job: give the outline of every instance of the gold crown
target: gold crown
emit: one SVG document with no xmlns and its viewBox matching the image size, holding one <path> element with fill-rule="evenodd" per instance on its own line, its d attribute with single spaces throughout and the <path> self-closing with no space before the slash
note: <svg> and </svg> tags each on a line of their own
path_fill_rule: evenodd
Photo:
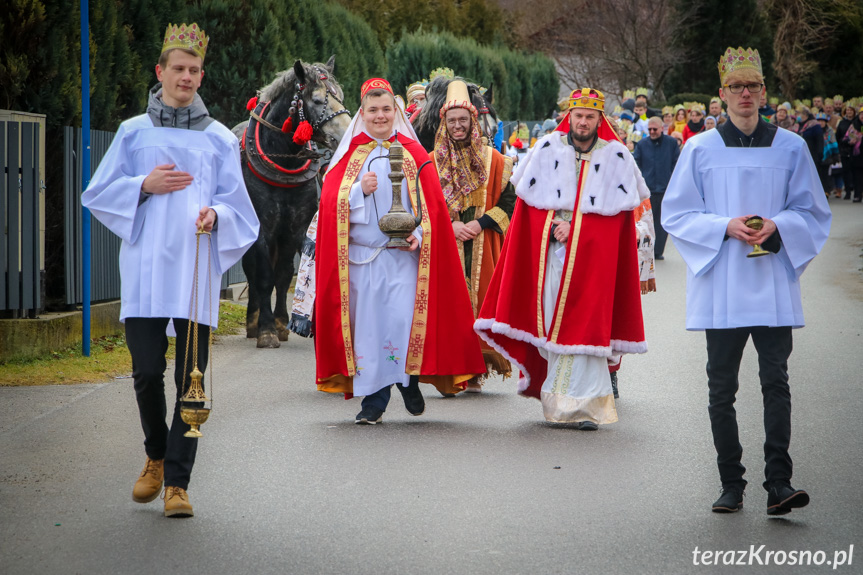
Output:
<svg viewBox="0 0 863 575">
<path fill-rule="evenodd" d="M 647 96 L 648 96 L 648 89 L 645 87 L 636 87 L 635 92 L 636 96 L 642 95 Z"/>
<path fill-rule="evenodd" d="M 636 95 L 634 90 L 625 90 L 623 93 L 623 100 L 634 99 Z"/>
<path fill-rule="evenodd" d="M 779 99 L 776 97 L 771 97 L 770 99 L 769 97 L 768 103 L 775 106 L 779 104 Z"/>
<path fill-rule="evenodd" d="M 802 102 L 802 104 L 808 108 L 812 106 L 812 103 L 810 99 L 803 99 Z"/>
<path fill-rule="evenodd" d="M 757 49 L 739 47 L 736 49 L 729 47 L 719 61 L 718 67 L 721 83 L 724 84 L 727 77 L 730 73 L 746 69 L 751 69 L 755 71 L 763 78 L 761 59 Z"/>
<path fill-rule="evenodd" d="M 595 109 L 604 112 L 604 96 L 600 91 L 589 88 L 575 89 L 570 93 L 568 110 L 575 108 Z"/>
<path fill-rule="evenodd" d="M 444 67 L 440 67 L 431 71 L 429 77 L 429 81 L 431 81 L 438 77 L 443 77 L 447 79 L 454 79 L 455 75 L 454 71 L 450 68 Z"/>
<path fill-rule="evenodd" d="M 703 115 L 707 114 L 706 113 L 705 105 L 699 102 L 689 102 L 686 109 L 690 112 L 694 110 L 699 112 Z"/>
<path fill-rule="evenodd" d="M 162 49 L 162 53 L 172 49 L 180 49 L 193 52 L 203 60 L 204 60 L 209 40 L 202 29 L 201 30 L 195 22 L 190 25 L 183 24 L 173 25 L 169 23 L 166 30 Z"/>
<path fill-rule="evenodd" d="M 833 99 L 834 101 L 834 103 L 841 103 L 845 100 L 844 99 L 842 95 L 835 95 Z"/>
<path fill-rule="evenodd" d="M 666 106 L 662 108 L 662 115 L 673 114 L 675 109 L 671 106 Z"/>
</svg>

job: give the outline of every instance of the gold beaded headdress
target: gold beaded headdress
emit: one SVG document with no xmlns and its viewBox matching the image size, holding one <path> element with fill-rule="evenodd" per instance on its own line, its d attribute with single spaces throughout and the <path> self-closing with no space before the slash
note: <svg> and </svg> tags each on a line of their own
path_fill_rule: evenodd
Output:
<svg viewBox="0 0 863 575">
<path fill-rule="evenodd" d="M 204 60 L 209 40 L 202 29 L 201 30 L 195 22 L 190 25 L 182 24 L 177 25 L 169 23 L 166 30 L 161 52 L 163 53 L 172 49 L 181 49 L 193 52 L 203 60 Z"/>
<path fill-rule="evenodd" d="M 727 77 L 733 72 L 748 69 L 754 70 L 757 74 L 763 78 L 762 65 L 760 56 L 757 49 L 739 47 L 736 49 L 729 47 L 719 61 L 718 66 L 721 83 L 724 85 Z"/>
</svg>

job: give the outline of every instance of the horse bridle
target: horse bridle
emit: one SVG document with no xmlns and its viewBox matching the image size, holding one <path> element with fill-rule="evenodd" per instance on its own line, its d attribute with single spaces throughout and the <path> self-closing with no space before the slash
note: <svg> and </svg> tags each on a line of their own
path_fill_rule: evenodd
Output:
<svg viewBox="0 0 863 575">
<path fill-rule="evenodd" d="M 310 123 L 314 131 L 318 131 L 324 124 L 341 114 L 350 114 L 336 94 L 335 89 L 329 81 L 328 75 L 322 70 L 316 66 L 312 67 L 318 74 L 318 79 L 324 82 L 326 89 L 323 109 L 324 111 L 317 121 Z M 306 86 L 298 82 L 295 85 L 296 91 L 292 99 L 289 111 L 289 116 L 292 117 L 298 113 L 300 122 L 305 121 L 304 104 L 303 100 L 301 96 Z M 329 106 L 329 99 L 330 95 L 343 106 L 342 110 L 334 111 L 328 115 L 324 115 Z"/>
</svg>

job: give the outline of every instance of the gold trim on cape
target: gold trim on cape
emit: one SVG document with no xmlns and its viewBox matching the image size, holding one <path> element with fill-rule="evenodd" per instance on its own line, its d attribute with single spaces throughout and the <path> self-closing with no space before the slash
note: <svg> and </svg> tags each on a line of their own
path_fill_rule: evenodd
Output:
<svg viewBox="0 0 863 575">
<path fill-rule="evenodd" d="M 543 289 L 550 229 L 552 220 L 554 216 L 554 210 L 548 210 L 545 223 L 543 228 L 542 239 L 540 246 L 540 257 L 538 274 L 537 295 L 537 307 L 538 337 L 543 338 L 545 331 L 544 327 L 543 304 Z"/>
<path fill-rule="evenodd" d="M 349 241 L 349 225 L 350 209 L 349 198 L 351 188 L 363 166 L 367 157 L 377 146 L 377 142 L 372 141 L 366 144 L 358 146 L 351 156 L 340 184 L 337 203 L 337 256 L 339 275 L 339 286 L 341 306 L 341 325 L 348 376 L 353 377 L 356 373 L 350 321 L 350 295 L 348 247 Z M 346 383 L 342 381 L 340 387 Z M 350 384 L 352 389 L 352 378 Z"/>
</svg>

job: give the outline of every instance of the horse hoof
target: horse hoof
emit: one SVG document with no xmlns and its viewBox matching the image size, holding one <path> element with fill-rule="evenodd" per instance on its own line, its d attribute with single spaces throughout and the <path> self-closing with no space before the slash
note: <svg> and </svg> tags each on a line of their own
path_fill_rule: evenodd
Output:
<svg viewBox="0 0 863 575">
<path fill-rule="evenodd" d="M 268 348 L 272 349 L 279 348 L 280 344 L 279 339 L 277 335 L 273 333 L 266 333 L 260 335 L 257 339 L 257 348 Z"/>
<path fill-rule="evenodd" d="M 289 340 L 289 330 L 283 329 L 279 329 L 278 332 L 278 337 L 279 341 L 285 342 Z"/>
</svg>

